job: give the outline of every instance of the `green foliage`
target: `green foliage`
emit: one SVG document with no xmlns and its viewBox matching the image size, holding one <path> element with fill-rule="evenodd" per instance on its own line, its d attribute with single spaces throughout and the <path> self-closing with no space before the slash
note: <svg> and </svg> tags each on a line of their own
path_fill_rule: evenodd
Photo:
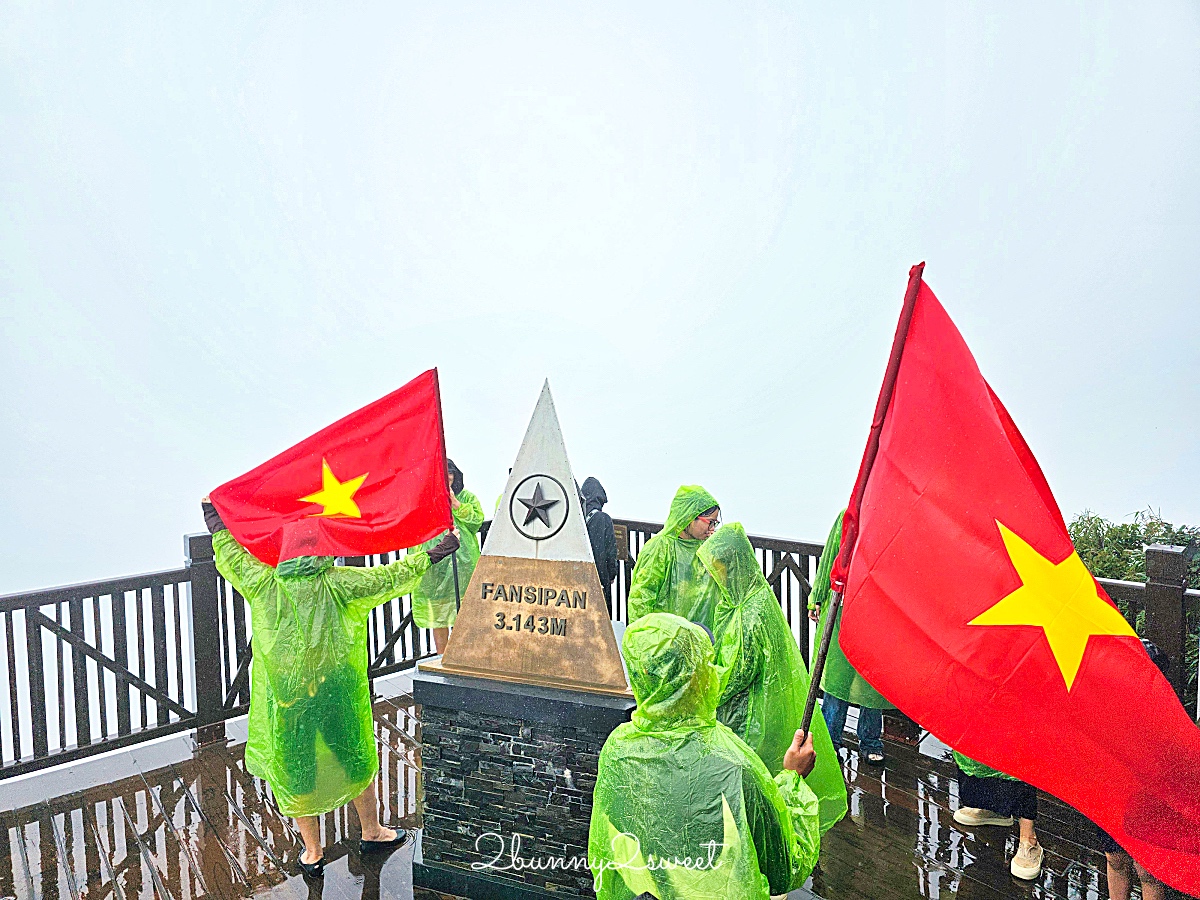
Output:
<svg viewBox="0 0 1200 900">
<path fill-rule="evenodd" d="M 1144 546 L 1151 544 L 1186 546 L 1194 540 L 1200 546 L 1200 527 L 1172 525 L 1151 508 L 1134 514 L 1131 522 L 1115 523 L 1086 510 L 1069 523 L 1068 530 L 1076 549 L 1084 563 L 1096 577 L 1141 582 L 1146 581 Z M 1189 609 L 1187 628 L 1186 665 L 1190 685 L 1195 687 L 1200 660 L 1200 610 Z M 1200 589 L 1200 553 L 1190 561 L 1185 580 L 1188 588 Z M 1135 629 L 1140 635 L 1144 632 L 1145 610 L 1140 610 L 1136 616 Z M 1128 617 L 1129 611 L 1122 607 L 1122 611 Z"/>
<path fill-rule="evenodd" d="M 1134 581 L 1144 581 L 1146 577 L 1144 546 L 1152 543 L 1185 546 L 1195 539 L 1200 544 L 1200 527 L 1172 525 L 1151 509 L 1135 513 L 1130 523 L 1115 523 L 1086 510 L 1074 519 L 1068 526 L 1070 537 L 1083 562 L 1096 577 Z M 1186 579 L 1188 588 L 1200 589 L 1200 554 L 1190 562 Z"/>
</svg>

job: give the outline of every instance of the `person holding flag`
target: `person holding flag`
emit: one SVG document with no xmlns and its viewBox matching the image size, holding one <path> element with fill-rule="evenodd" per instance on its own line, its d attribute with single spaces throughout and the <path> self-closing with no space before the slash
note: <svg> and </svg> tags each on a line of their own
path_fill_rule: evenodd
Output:
<svg viewBox="0 0 1200 900">
<path fill-rule="evenodd" d="M 711 633 L 713 629 L 717 591 L 706 569 L 696 558 L 696 553 L 721 522 L 718 502 L 707 490 L 697 485 L 684 485 L 679 488 L 673 500 L 663 529 L 648 541 L 637 556 L 628 591 L 628 624 L 651 612 L 671 612 L 702 626 Z"/>
<path fill-rule="evenodd" d="M 447 480 L 450 490 L 450 504 L 456 531 L 461 541 L 454 560 L 444 560 L 431 566 L 422 577 L 412 595 L 413 621 L 419 628 L 432 628 L 437 654 L 443 653 L 448 640 L 450 628 L 456 617 L 462 590 L 469 582 L 480 554 L 478 534 L 484 520 L 484 511 L 476 495 L 465 489 L 463 473 L 452 460 L 447 459 Z M 444 532 L 421 545 L 420 550 L 432 550 L 444 536 Z"/>
<path fill-rule="evenodd" d="M 883 711 L 895 708 L 856 672 L 846 659 L 838 642 L 838 626 L 835 621 L 821 682 L 824 693 L 821 710 L 835 748 L 840 749 L 849 707 L 856 704 L 859 708 L 857 731 L 860 753 L 870 765 L 883 765 L 885 761 L 882 737 Z M 839 551 L 844 510 L 836 518 L 823 549 L 808 604 L 810 618 L 818 622 L 817 635 L 823 633 L 829 613 L 830 584 L 829 575 Z"/>
<path fill-rule="evenodd" d="M 273 568 L 259 561 L 236 541 L 207 497 L 201 506 L 211 534 L 217 570 L 249 603 L 255 652 L 252 677 L 249 735 L 245 755 L 248 771 L 268 781 L 280 811 L 295 818 L 305 846 L 299 862 L 305 875 L 321 876 L 324 863 L 319 816 L 353 800 L 361 825 L 361 850 L 370 852 L 399 844 L 405 836 L 379 822 L 374 777 L 379 768 L 366 666 L 366 615 L 377 605 L 412 590 L 431 565 L 448 557 L 460 544 L 453 532 L 428 552 L 413 552 L 390 564 L 371 568 L 335 567 L 332 556 L 294 556 Z"/>
<path fill-rule="evenodd" d="M 359 815 L 363 853 L 395 847 L 405 836 L 379 822 L 373 781 L 378 768 L 368 675 L 367 620 L 372 608 L 413 590 L 430 566 L 450 556 L 460 543 L 453 531 L 428 551 L 414 550 L 391 564 L 365 568 L 334 566 L 334 557 L 373 555 L 418 545 L 453 527 L 436 369 L 430 370 L 396 391 L 325 428 L 249 472 L 213 490 L 202 506 L 218 571 L 250 605 L 252 632 L 249 728 L 245 757 L 248 770 L 268 782 L 281 813 L 296 818 L 305 847 L 298 863 L 307 876 L 320 876 L 324 868 L 318 816 L 353 800 Z M 389 645 L 376 656 L 385 659 Z"/>
<path fill-rule="evenodd" d="M 816 866 L 820 850 L 819 802 L 805 778 L 821 761 L 810 740 L 797 732 L 782 759 L 782 769 L 774 778 L 752 749 L 716 718 L 720 676 L 710 638 L 699 626 L 671 613 L 652 613 L 642 617 L 625 631 L 621 646 L 637 705 L 630 721 L 619 726 L 608 736 L 600 755 L 589 830 L 588 854 L 597 900 L 633 900 L 643 895 L 666 900 L 765 900 L 800 887 Z"/>
<path fill-rule="evenodd" d="M 1091 819 L 1149 873 L 1186 894 L 1200 895 L 1200 730 L 1131 627 L 1075 552 L 1060 510 L 1034 456 L 941 304 L 923 280 L 924 263 L 913 269 L 862 461 L 844 520 L 839 554 L 831 572 L 830 620 L 845 597 L 839 644 L 851 665 L 894 704 L 940 740 L 976 761 L 1053 794 Z M 813 672 L 820 671 L 832 629 L 826 627 Z"/>
<path fill-rule="evenodd" d="M 724 524 L 701 547 L 696 555 L 719 589 L 720 597 L 715 613 L 715 661 L 722 676 L 717 717 L 755 751 L 773 776 L 782 770 L 784 757 L 799 728 L 809 685 L 808 670 L 778 601 L 764 575 L 741 523 Z M 805 779 L 820 801 L 820 830 L 823 834 L 847 813 L 847 794 L 839 759 L 822 718 L 816 717 L 811 740 L 817 756 L 816 768 Z"/>
</svg>

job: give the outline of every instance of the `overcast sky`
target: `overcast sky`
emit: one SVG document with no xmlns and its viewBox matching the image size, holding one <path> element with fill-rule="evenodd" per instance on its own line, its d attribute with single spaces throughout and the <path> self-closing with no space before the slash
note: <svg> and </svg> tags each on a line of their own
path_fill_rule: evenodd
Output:
<svg viewBox="0 0 1200 900">
<path fill-rule="evenodd" d="M 433 365 L 441 374 L 449 450 L 489 509 L 511 464 L 543 379 L 549 376 L 576 476 L 598 475 L 616 515 L 661 521 L 679 483 L 704 483 L 751 532 L 821 540 L 852 487 L 911 263 L 927 259 L 926 276 L 1037 455 L 1067 516 L 1088 508 L 1117 519 L 1151 505 L 1175 522 L 1200 523 L 1200 6 L 1188 2 L 995 4 L 980 12 L 959 4 L 355 4 L 94 4 L 55 9 L 12 1 L 0 11 L 0 593 L 180 565 L 183 533 L 201 530 L 200 496 Z"/>
</svg>

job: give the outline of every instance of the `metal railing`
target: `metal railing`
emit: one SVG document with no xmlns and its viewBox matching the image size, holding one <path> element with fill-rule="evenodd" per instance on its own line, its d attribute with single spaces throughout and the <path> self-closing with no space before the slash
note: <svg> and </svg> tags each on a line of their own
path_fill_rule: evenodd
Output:
<svg viewBox="0 0 1200 900">
<path fill-rule="evenodd" d="M 0 597 L 0 644 L 7 695 L 0 721 L 0 778 L 194 727 L 196 697 L 192 651 L 193 616 L 189 600 L 190 569 L 181 569 Z"/>
<path fill-rule="evenodd" d="M 183 730 L 197 729 L 200 743 L 223 736 L 225 720 L 247 712 L 253 636 L 248 604 L 216 571 L 209 534 L 187 536 L 184 568 L 0 597 L 0 686 L 0 777 L 4 779 Z M 1144 614 L 1144 633 L 1171 656 L 1173 682 L 1195 716 L 1196 696 L 1183 665 L 1189 621 L 1200 619 L 1200 591 L 1183 589 L 1183 548 L 1147 547 L 1147 583 L 1100 580 L 1103 586 L 1133 624 Z M 807 662 L 814 634 L 805 608 L 823 545 L 763 536 L 749 537 Z M 391 600 L 372 611 L 368 626 L 369 675 L 378 678 L 410 667 L 435 653 L 431 632 L 414 624 L 410 595 Z M 662 524 L 632 520 L 616 520 L 620 566 L 613 591 L 613 619 L 626 621 L 628 590 L 637 555 Z M 401 556 L 403 551 L 345 561 L 354 565 L 383 565 Z"/>
</svg>

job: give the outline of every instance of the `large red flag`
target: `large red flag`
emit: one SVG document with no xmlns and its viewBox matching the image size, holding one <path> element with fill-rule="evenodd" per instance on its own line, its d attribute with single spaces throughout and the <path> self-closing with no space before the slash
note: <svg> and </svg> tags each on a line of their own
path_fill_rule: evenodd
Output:
<svg viewBox="0 0 1200 900">
<path fill-rule="evenodd" d="M 433 369 L 379 400 L 343 418 L 249 472 L 211 491 L 211 500 L 234 537 L 264 563 L 275 566 L 281 560 L 307 555 L 358 556 L 414 546 L 452 527 L 437 371 Z"/>
<path fill-rule="evenodd" d="M 1077 556 L 1046 480 L 1014 423 L 979 371 L 963 339 L 915 266 L 874 425 L 843 528 L 843 544 L 830 580 L 846 596 L 839 643 L 856 670 L 899 708 L 956 750 L 1057 796 L 1100 825 L 1158 878 L 1188 893 L 1200 895 L 1200 729 L 1188 717 L 1166 678 L 1154 666 L 1134 633 Z"/>
</svg>

